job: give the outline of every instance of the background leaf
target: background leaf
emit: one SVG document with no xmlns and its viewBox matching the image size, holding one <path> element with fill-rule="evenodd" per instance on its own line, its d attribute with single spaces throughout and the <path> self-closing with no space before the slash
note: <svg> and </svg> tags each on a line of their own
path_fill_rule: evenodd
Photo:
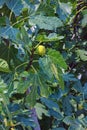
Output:
<svg viewBox="0 0 87 130">
<path fill-rule="evenodd" d="M 29 24 L 33 26 L 33 25 L 37 25 L 40 29 L 50 30 L 54 30 L 59 27 L 63 26 L 62 22 L 60 21 L 61 20 L 56 17 L 49 17 L 38 15 L 36 16 L 30 17 L 29 22 Z"/>
<path fill-rule="evenodd" d="M 78 49 L 77 51 L 76 49 L 76 52 L 79 58 L 83 61 L 87 61 L 87 51 Z"/>
</svg>

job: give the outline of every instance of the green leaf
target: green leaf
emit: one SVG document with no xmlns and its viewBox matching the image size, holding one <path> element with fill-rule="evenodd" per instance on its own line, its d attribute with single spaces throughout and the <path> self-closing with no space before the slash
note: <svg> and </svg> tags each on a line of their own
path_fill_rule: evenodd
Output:
<svg viewBox="0 0 87 130">
<path fill-rule="evenodd" d="M 33 25 L 37 25 L 40 29 L 50 30 L 54 30 L 59 27 L 63 26 L 63 23 L 61 22 L 59 18 L 55 17 L 49 17 L 45 16 L 38 15 L 31 17 L 30 16 L 29 23 L 31 26 Z"/>
<path fill-rule="evenodd" d="M 10 70 L 8 64 L 5 60 L 1 59 L 0 60 L 0 71 L 3 72 L 10 72 Z"/>
<path fill-rule="evenodd" d="M 51 130 L 65 130 L 65 128 L 59 127 L 60 128 L 55 128 Z"/>
<path fill-rule="evenodd" d="M 59 85 L 63 90 L 64 87 L 64 82 L 62 76 L 62 72 L 59 67 L 58 69 L 57 66 L 53 63 L 53 59 L 52 61 L 50 57 L 46 56 L 47 57 L 40 58 L 39 61 L 39 65 L 41 69 L 45 75 L 45 77 L 46 75 L 48 79 L 50 79 L 54 78 L 58 81 Z"/>
<path fill-rule="evenodd" d="M 9 39 L 7 38 L 14 40 L 15 42 L 16 38 L 16 37 L 19 31 L 18 29 L 14 28 L 11 26 L 6 26 L 1 28 L 0 29 L 0 36 L 4 37 L 5 39 Z"/>
<path fill-rule="evenodd" d="M 87 95 L 87 82 L 86 82 L 83 87 L 83 91 L 84 95 Z"/>
<path fill-rule="evenodd" d="M 82 11 L 83 15 L 83 18 L 81 22 L 82 22 L 82 27 L 85 27 L 87 24 L 87 9 L 86 9 Z"/>
<path fill-rule="evenodd" d="M 38 75 L 36 74 L 35 73 L 32 77 L 32 83 L 30 84 L 31 86 L 29 90 L 29 92 L 26 98 L 26 101 L 29 105 L 30 103 L 31 108 L 32 106 L 33 108 L 36 103 L 37 96 L 38 82 Z M 30 76 L 30 78 L 31 78 L 31 77 Z"/>
<path fill-rule="evenodd" d="M 49 89 L 46 83 L 46 81 L 41 75 L 41 74 L 36 73 L 29 77 L 30 79 L 29 84 L 30 86 L 29 93 L 26 98 L 27 103 L 28 103 L 32 106 L 34 106 L 36 102 L 36 99 L 40 96 L 48 97 L 48 96 L 50 93 Z"/>
<path fill-rule="evenodd" d="M 27 28 L 21 27 L 21 29 L 17 36 L 17 39 L 21 45 L 21 42 L 25 48 L 29 51 L 30 51 L 30 47 L 32 46 L 32 43 L 28 35 L 28 33 L 26 29 Z"/>
<path fill-rule="evenodd" d="M 4 93 L 5 89 L 6 91 L 7 86 L 1 78 L 0 76 L 0 93 Z"/>
<path fill-rule="evenodd" d="M 50 64 L 51 68 L 51 70 L 55 78 L 58 82 L 60 87 L 63 89 L 64 89 L 64 83 L 62 75 L 62 72 L 58 70 L 60 70 L 60 68 L 58 68 L 54 65 L 56 64 L 51 63 L 53 64 Z"/>
<path fill-rule="evenodd" d="M 23 7 L 22 1 L 20 0 L 6 0 L 6 5 L 7 5 L 9 9 L 11 9 L 12 12 L 14 12 L 15 16 L 19 16 L 22 11 Z"/>
<path fill-rule="evenodd" d="M 48 98 L 46 98 L 42 97 L 41 99 L 41 103 L 42 102 L 48 107 L 50 115 L 54 117 L 59 120 L 63 119 L 63 116 L 59 108 L 59 105 L 55 102 L 51 100 Z"/>
<path fill-rule="evenodd" d="M 0 0 L 0 6 L 4 6 L 2 5 L 4 4 L 6 0 Z"/>
<path fill-rule="evenodd" d="M 78 79 L 77 83 L 76 81 L 74 85 L 73 84 L 73 89 L 77 92 L 83 93 L 83 87 L 80 81 Z"/>
<path fill-rule="evenodd" d="M 1 17 L 0 20 L 0 26 L 2 26 L 6 24 L 6 17 Z"/>
<path fill-rule="evenodd" d="M 70 126 L 68 130 L 85 130 L 85 128 L 82 128 L 84 127 L 80 124 L 74 124 Z"/>
<path fill-rule="evenodd" d="M 54 8 L 49 4 L 44 4 L 44 2 L 42 2 L 37 11 L 40 12 L 42 12 L 40 13 L 48 16 L 54 16 Z"/>
<path fill-rule="evenodd" d="M 51 70 L 54 76 L 57 80 L 59 80 L 59 76 L 57 68 L 55 65 L 55 64 L 52 63 L 50 66 L 51 66 Z"/>
<path fill-rule="evenodd" d="M 66 116 L 63 121 L 65 124 L 70 125 L 74 123 L 74 118 L 70 116 Z"/>
<path fill-rule="evenodd" d="M 85 14 L 83 19 L 82 20 L 82 27 L 85 27 L 87 24 L 87 14 Z"/>
<path fill-rule="evenodd" d="M 63 91 L 64 89 L 64 82 L 62 74 L 59 74 L 59 79 L 58 83 L 59 81 L 59 85 L 62 89 Z"/>
<path fill-rule="evenodd" d="M 52 64 L 52 62 L 50 58 L 48 57 L 42 57 L 44 58 L 39 58 L 39 65 L 45 75 L 47 75 L 47 77 L 51 79 L 53 76 L 52 69 L 50 65 Z"/>
<path fill-rule="evenodd" d="M 65 114 L 66 115 L 71 116 L 73 109 L 72 110 L 72 105 L 70 103 L 70 97 L 68 96 L 64 97 L 64 99 L 62 100 L 62 104 L 63 110 Z M 71 98 L 72 98 L 73 97 L 71 97 Z"/>
<path fill-rule="evenodd" d="M 47 42 L 58 41 L 64 38 L 64 36 L 59 36 L 55 33 L 51 33 L 47 36 L 44 34 L 40 34 L 36 37 L 36 41 L 41 42 Z"/>
<path fill-rule="evenodd" d="M 30 129 L 28 130 L 32 130 L 30 128 L 31 125 L 31 127 L 35 127 L 35 124 L 32 118 L 31 119 L 31 115 L 29 115 L 29 113 L 26 115 L 25 115 L 21 113 L 20 115 L 15 117 L 17 122 L 23 124 L 20 126 L 23 126 L 23 128 L 28 127 Z M 29 116 L 30 116 L 30 117 L 29 118 Z"/>
<path fill-rule="evenodd" d="M 39 119 L 42 119 L 43 113 L 45 116 L 49 116 L 48 110 L 46 110 L 46 107 L 40 103 L 36 103 L 35 107 L 37 115 Z"/>
<path fill-rule="evenodd" d="M 63 76 L 64 81 L 68 82 L 69 80 L 69 82 L 72 81 L 77 81 L 77 80 L 74 75 L 69 73 L 65 73 Z"/>
<path fill-rule="evenodd" d="M 20 35 L 22 42 L 23 40 L 24 44 L 28 45 L 30 41 L 28 34 L 25 28 L 23 27 L 21 27 L 21 37 Z"/>
<path fill-rule="evenodd" d="M 8 93 L 7 92 L 7 86 L 1 78 L 0 76 L 0 101 L 3 100 L 2 94 Z"/>
<path fill-rule="evenodd" d="M 59 67 L 65 69 L 67 69 L 67 65 L 63 57 L 60 53 L 60 52 L 53 49 L 49 49 L 47 54 L 48 54 L 51 59 L 53 62 L 53 63 L 58 64 Z"/>
<path fill-rule="evenodd" d="M 49 110 L 50 115 L 57 119 L 58 120 L 62 120 L 63 118 L 63 116 L 61 112 L 60 111 L 56 111 L 52 109 Z"/>
<path fill-rule="evenodd" d="M 49 87 L 46 83 L 47 79 L 42 76 L 42 74 L 41 72 L 38 76 L 38 83 L 40 90 L 40 95 L 43 97 L 48 97 L 50 95 L 50 91 Z M 43 75 L 44 75 L 44 74 L 43 73 Z"/>
<path fill-rule="evenodd" d="M 16 88 L 18 93 L 25 93 L 30 86 L 33 80 L 33 76 L 32 78 L 28 73 L 29 72 L 23 71 L 19 76 L 18 82 L 16 87 L 14 88 Z M 29 80 L 29 75 L 31 78 Z M 15 82 L 14 81 L 14 83 L 15 83 Z"/>
<path fill-rule="evenodd" d="M 50 33 L 47 38 L 51 41 L 56 41 L 60 40 L 64 38 L 64 36 L 60 36 L 56 33 Z"/>
<path fill-rule="evenodd" d="M 87 61 L 87 51 L 78 49 L 76 51 L 78 57 L 83 61 Z"/>
<path fill-rule="evenodd" d="M 18 46 L 13 45 L 9 45 L 9 46 L 8 48 L 5 44 L 1 43 L 3 44 L 0 44 L 0 58 L 5 60 L 6 62 L 7 60 L 7 64 L 8 62 L 11 66 L 11 68 L 13 68 L 18 65 L 21 64 L 19 58 L 18 56 L 17 58 L 18 54 L 20 54 L 18 48 L 19 50 L 19 46 L 17 49 L 16 47 Z M 7 42 L 11 42 L 9 41 L 7 40 Z M 20 56 L 21 58 L 21 55 L 19 55 Z M 23 55 L 22 58 L 23 60 Z"/>
<path fill-rule="evenodd" d="M 57 103 L 47 98 L 43 97 L 41 98 L 41 102 L 43 102 L 49 109 L 53 109 L 54 110 L 59 111 L 59 107 Z"/>
<path fill-rule="evenodd" d="M 61 20 L 63 20 L 65 22 L 67 19 L 67 17 L 68 19 L 70 15 L 72 10 L 72 7 L 70 3 L 65 3 L 59 2 L 59 4 L 56 11 Z"/>
</svg>

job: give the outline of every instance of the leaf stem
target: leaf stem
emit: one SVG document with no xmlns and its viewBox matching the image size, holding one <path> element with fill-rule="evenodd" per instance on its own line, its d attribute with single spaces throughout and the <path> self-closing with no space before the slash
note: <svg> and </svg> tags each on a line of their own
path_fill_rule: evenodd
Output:
<svg viewBox="0 0 87 130">
<path fill-rule="evenodd" d="M 16 70 L 24 65 L 25 65 L 29 62 L 25 62 L 21 64 L 16 67 L 15 70 L 16 72 Z"/>
<path fill-rule="evenodd" d="M 35 73 L 37 73 L 37 71 L 34 67 L 33 65 L 31 66 Z"/>
</svg>

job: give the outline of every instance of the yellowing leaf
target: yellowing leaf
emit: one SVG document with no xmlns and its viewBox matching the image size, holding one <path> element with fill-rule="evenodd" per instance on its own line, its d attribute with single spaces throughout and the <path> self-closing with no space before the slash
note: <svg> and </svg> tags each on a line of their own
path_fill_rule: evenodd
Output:
<svg viewBox="0 0 87 130">
<path fill-rule="evenodd" d="M 0 60 L 0 71 L 3 72 L 10 72 L 8 64 L 5 60 L 1 59 Z"/>
</svg>

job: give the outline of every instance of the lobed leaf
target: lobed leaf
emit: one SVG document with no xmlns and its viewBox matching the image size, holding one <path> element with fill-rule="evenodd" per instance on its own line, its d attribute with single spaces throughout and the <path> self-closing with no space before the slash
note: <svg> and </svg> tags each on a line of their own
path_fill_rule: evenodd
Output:
<svg viewBox="0 0 87 130">
<path fill-rule="evenodd" d="M 53 49 L 49 49 L 47 54 L 48 54 L 51 59 L 52 59 L 53 63 L 57 64 L 60 68 L 67 69 L 67 65 L 63 57 L 60 53 L 60 52 Z"/>
<path fill-rule="evenodd" d="M 63 26 L 63 24 L 59 18 L 55 17 L 50 17 L 38 15 L 30 17 L 29 22 L 29 23 L 31 26 L 36 25 L 41 29 L 50 30 L 54 30 L 58 28 L 59 27 Z"/>
</svg>

